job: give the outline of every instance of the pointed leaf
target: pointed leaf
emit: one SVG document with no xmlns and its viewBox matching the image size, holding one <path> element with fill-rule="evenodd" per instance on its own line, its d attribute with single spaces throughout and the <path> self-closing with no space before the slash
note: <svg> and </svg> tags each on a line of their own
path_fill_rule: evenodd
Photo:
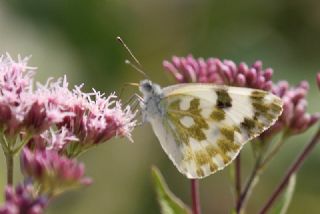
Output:
<svg viewBox="0 0 320 214">
<path fill-rule="evenodd" d="M 158 168 L 156 167 L 152 167 L 152 178 L 153 176 L 154 187 L 156 191 L 158 199 L 161 209 L 161 213 L 164 214 L 191 214 L 191 212 L 189 208 L 178 198 L 170 191 L 165 181 Z"/>
</svg>

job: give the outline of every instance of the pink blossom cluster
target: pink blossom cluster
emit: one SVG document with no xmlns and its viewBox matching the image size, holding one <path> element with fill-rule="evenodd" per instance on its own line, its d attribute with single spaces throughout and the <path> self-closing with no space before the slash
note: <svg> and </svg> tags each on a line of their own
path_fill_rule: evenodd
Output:
<svg viewBox="0 0 320 214">
<path fill-rule="evenodd" d="M 69 89 L 69 84 L 66 77 L 55 80 L 49 79 L 46 84 L 37 83 L 33 90 L 33 79 L 36 69 L 27 65 L 28 58 L 20 59 L 16 62 L 8 55 L 0 57 L 0 130 L 4 132 L 6 142 L 0 144 L 7 156 L 14 155 L 22 151 L 20 158 L 21 169 L 26 179 L 32 181 L 37 187 L 36 191 L 28 186 L 19 186 L 15 189 L 8 185 L 6 203 L 0 210 L 0 213 L 42 213 L 45 206 L 37 206 L 36 198 L 42 198 L 42 195 L 46 195 L 50 198 L 70 189 L 91 183 L 90 179 L 84 176 L 84 164 L 78 163 L 75 158 L 94 145 L 105 142 L 114 136 L 125 137 L 132 141 L 131 133 L 136 124 L 135 114 L 128 105 L 124 108 L 114 93 L 108 96 L 94 90 L 90 93 L 81 92 L 82 85 Z M 34 199 L 34 208 L 29 204 Z"/>
<path fill-rule="evenodd" d="M 24 104 L 24 97 L 29 94 L 32 88 L 32 80 L 34 73 L 34 68 L 27 66 L 27 62 L 28 58 L 21 59 L 20 56 L 18 62 L 13 61 L 13 59 L 8 55 L 0 57 L 0 124 L 1 128 L 7 133 L 15 133 L 19 132 L 21 124 L 29 108 Z"/>
<path fill-rule="evenodd" d="M 63 78 L 56 81 L 50 81 L 45 85 L 38 84 L 38 88 L 33 95 L 35 100 L 40 100 L 45 103 L 50 113 L 47 118 L 56 122 L 56 124 L 60 127 L 64 126 L 77 137 L 83 143 L 101 143 L 115 136 L 123 136 L 131 139 L 131 133 L 135 125 L 134 114 L 128 106 L 123 109 L 121 103 L 113 93 L 107 97 L 99 92 L 95 91 L 88 93 L 81 92 L 81 86 L 76 86 L 73 90 L 69 90 L 66 77 Z"/>
<path fill-rule="evenodd" d="M 244 87 L 259 89 L 272 92 L 283 100 L 284 108 L 282 115 L 272 128 L 263 134 L 263 136 L 270 136 L 285 130 L 287 134 L 295 134 L 303 132 L 317 122 L 320 118 L 318 113 L 310 115 L 307 111 L 307 102 L 306 97 L 308 93 L 309 87 L 308 83 L 305 81 L 301 82 L 297 87 L 291 87 L 288 83 L 284 81 L 274 84 L 272 80 L 273 71 L 271 68 L 263 69 L 261 61 L 256 61 L 252 66 L 248 66 L 245 62 L 238 65 L 230 60 L 222 60 L 215 58 L 210 58 L 206 60 L 202 58 L 196 59 L 191 55 L 184 57 L 178 57 L 174 56 L 171 61 L 165 60 L 163 63 L 164 69 L 172 75 L 178 83 L 196 82 L 203 83 L 210 83 Z M 317 79 L 320 86 L 320 75 L 318 74 Z"/>
<path fill-rule="evenodd" d="M 19 185 L 15 188 L 11 186 L 7 186 L 5 192 L 5 203 L 0 209 L 0 214 L 24 214 L 22 213 L 29 214 L 42 214 L 47 205 L 48 201 L 48 200 L 45 196 L 39 197 L 35 197 L 34 194 L 36 191 L 34 186 L 29 182 L 25 182 L 25 183 Z"/>
<path fill-rule="evenodd" d="M 163 63 L 165 70 L 172 74 L 176 81 L 180 83 L 194 82 L 205 83 L 209 83 L 222 84 L 234 86 L 255 88 L 269 91 L 272 87 L 272 83 L 271 79 L 273 72 L 272 68 L 262 69 L 262 61 L 257 61 L 251 66 L 249 66 L 245 63 L 241 63 L 238 65 L 230 60 L 222 60 L 215 58 L 210 58 L 206 59 L 206 60 L 202 58 L 196 59 L 191 55 L 185 57 L 178 57 L 176 56 L 172 57 L 172 61 L 165 60 Z"/>
<path fill-rule="evenodd" d="M 47 103 L 48 111 L 46 111 L 51 113 L 46 117 L 48 121 L 55 121 L 56 126 L 62 130 L 60 132 L 56 132 L 59 136 L 50 135 L 53 137 L 61 138 L 61 134 L 69 137 L 69 140 L 53 141 L 60 145 L 49 145 L 61 150 L 69 156 L 77 156 L 78 154 L 96 144 L 102 143 L 115 136 L 126 137 L 132 141 L 131 137 L 131 133 L 136 124 L 135 118 L 135 114 L 131 109 L 129 105 L 123 109 L 121 103 L 113 93 L 107 97 L 103 94 L 94 90 L 90 93 L 85 93 L 80 90 L 82 86 L 77 86 L 72 90 L 68 90 L 68 83 L 65 77 L 63 79 L 59 79 L 56 81 L 48 81 L 46 85 L 42 85 L 38 84 L 38 88 L 33 95 L 33 99 L 37 100 L 41 100 L 42 103 Z M 43 136 L 47 141 L 48 139 L 46 132 L 40 136 Z"/>
<path fill-rule="evenodd" d="M 16 134 L 22 131 L 35 134 L 39 134 L 46 130 L 53 125 L 65 126 L 76 135 L 80 139 L 95 144 L 109 139 L 114 136 L 124 136 L 131 139 L 131 132 L 135 125 L 134 114 L 128 106 L 123 109 L 120 101 L 116 100 L 117 97 L 113 94 L 106 98 L 102 93 L 94 91 L 90 93 L 81 92 L 81 87 L 77 86 L 71 91 L 68 87 L 68 83 L 66 77 L 54 81 L 50 78 L 44 86 L 38 83 L 34 92 L 32 89 L 33 76 L 35 72 L 35 68 L 26 66 L 28 58 L 21 59 L 17 62 L 13 61 L 11 57 L 8 55 L 0 57 L 0 126 L 3 127 L 8 134 Z"/>
<path fill-rule="evenodd" d="M 83 185 L 87 185 L 91 183 L 91 179 L 84 177 L 84 165 L 78 162 L 74 159 L 70 159 L 64 156 L 60 155 L 57 151 L 53 150 L 36 150 L 32 151 L 26 148 L 22 151 L 21 158 L 21 167 L 22 171 L 26 177 L 32 178 L 35 182 L 39 184 L 42 193 L 45 193 L 51 196 L 56 195 L 70 189 Z"/>
<path fill-rule="evenodd" d="M 283 112 L 276 124 L 263 134 L 267 136 L 279 132 L 284 129 L 286 129 L 288 133 L 285 134 L 297 134 L 305 131 L 306 130 L 318 121 L 320 117 L 319 113 L 312 114 L 307 113 L 307 107 L 308 103 L 306 99 L 309 89 L 309 85 L 307 81 L 303 81 L 298 85 L 294 87 L 290 87 L 289 83 L 286 81 L 282 81 L 272 87 L 272 92 L 281 98 L 283 102 Z"/>
</svg>

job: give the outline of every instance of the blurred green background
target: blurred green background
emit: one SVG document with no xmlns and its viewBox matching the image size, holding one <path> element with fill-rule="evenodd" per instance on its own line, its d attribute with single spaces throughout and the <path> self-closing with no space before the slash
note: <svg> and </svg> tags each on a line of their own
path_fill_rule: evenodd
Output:
<svg viewBox="0 0 320 214">
<path fill-rule="evenodd" d="M 151 78 L 165 86 L 174 83 L 163 70 L 162 61 L 174 55 L 184 56 L 191 53 L 196 57 L 215 57 L 231 59 L 237 62 L 243 61 L 251 64 L 258 59 L 263 60 L 265 67 L 272 67 L 275 71 L 275 80 L 286 79 L 294 85 L 303 79 L 310 80 L 311 92 L 308 97 L 310 113 L 319 110 L 319 94 L 315 82 L 315 74 L 320 68 L 320 1 L 316 0 L 223 1 L 211 0 L 164 0 L 160 1 L 134 0 L 23 0 L 0 1 L 0 49 L 2 53 L 8 52 L 14 57 L 18 54 L 24 56 L 32 54 L 30 65 L 38 66 L 37 80 L 44 82 L 49 76 L 57 77 L 67 74 L 71 84 L 85 83 L 87 89 L 95 88 L 108 93 L 119 91 L 125 82 L 138 82 L 142 77 L 123 63 L 127 55 L 115 40 L 116 36 L 121 35 L 140 60 Z M 148 125 L 136 129 L 134 135 L 135 143 L 131 144 L 125 139 L 115 139 L 88 152 L 82 158 L 87 168 L 87 175 L 94 179 L 94 184 L 89 187 L 65 194 L 51 203 L 48 213 L 61 213 L 80 214 L 84 213 L 137 214 L 147 214 L 160 213 L 152 186 L 150 171 L 151 165 L 158 165 L 173 192 L 187 203 L 190 203 L 189 183 L 174 167 L 164 153 Z M 299 173 L 296 192 L 288 213 L 320 213 L 320 187 L 320 151 L 319 145 L 305 163 Z M 249 213 L 255 213 L 265 201 L 293 158 L 303 147 L 314 131 L 314 128 L 306 133 L 290 140 L 261 179 L 253 194 L 253 199 L 249 205 Z M 232 190 L 229 168 L 201 181 L 201 199 L 204 213 L 227 213 L 233 206 Z M 243 151 L 245 172 L 251 169 L 251 154 L 248 145 Z"/>
</svg>

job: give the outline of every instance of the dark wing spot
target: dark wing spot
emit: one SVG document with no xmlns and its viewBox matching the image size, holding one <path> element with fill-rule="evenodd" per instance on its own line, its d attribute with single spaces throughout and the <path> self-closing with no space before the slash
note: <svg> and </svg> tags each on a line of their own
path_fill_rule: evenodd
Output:
<svg viewBox="0 0 320 214">
<path fill-rule="evenodd" d="M 217 101 L 216 106 L 221 109 L 224 108 L 231 107 L 232 105 L 232 100 L 227 91 L 223 89 L 221 89 L 216 91 L 217 97 Z"/>
<path fill-rule="evenodd" d="M 224 120 L 225 118 L 225 114 L 224 110 L 217 108 L 215 108 L 211 114 L 210 116 L 213 120 L 218 122 Z"/>
<path fill-rule="evenodd" d="M 250 132 L 250 131 L 256 127 L 256 121 L 255 121 L 252 119 L 246 117 L 242 123 L 241 121 L 241 126 L 245 129 Z"/>
</svg>

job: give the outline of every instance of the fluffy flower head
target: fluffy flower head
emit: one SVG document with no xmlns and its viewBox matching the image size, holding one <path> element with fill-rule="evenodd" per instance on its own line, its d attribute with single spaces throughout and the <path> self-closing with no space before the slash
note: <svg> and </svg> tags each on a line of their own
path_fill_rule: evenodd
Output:
<svg viewBox="0 0 320 214">
<path fill-rule="evenodd" d="M 43 196 L 37 197 L 36 194 L 36 189 L 30 182 L 26 182 L 23 184 L 21 184 L 16 187 L 15 188 L 11 186 L 7 186 L 5 192 L 5 203 L 0 209 L 0 214 L 23 214 L 21 213 L 30 214 L 40 214 L 44 213 L 44 209 L 46 208 L 48 202 L 47 198 Z"/>
</svg>

